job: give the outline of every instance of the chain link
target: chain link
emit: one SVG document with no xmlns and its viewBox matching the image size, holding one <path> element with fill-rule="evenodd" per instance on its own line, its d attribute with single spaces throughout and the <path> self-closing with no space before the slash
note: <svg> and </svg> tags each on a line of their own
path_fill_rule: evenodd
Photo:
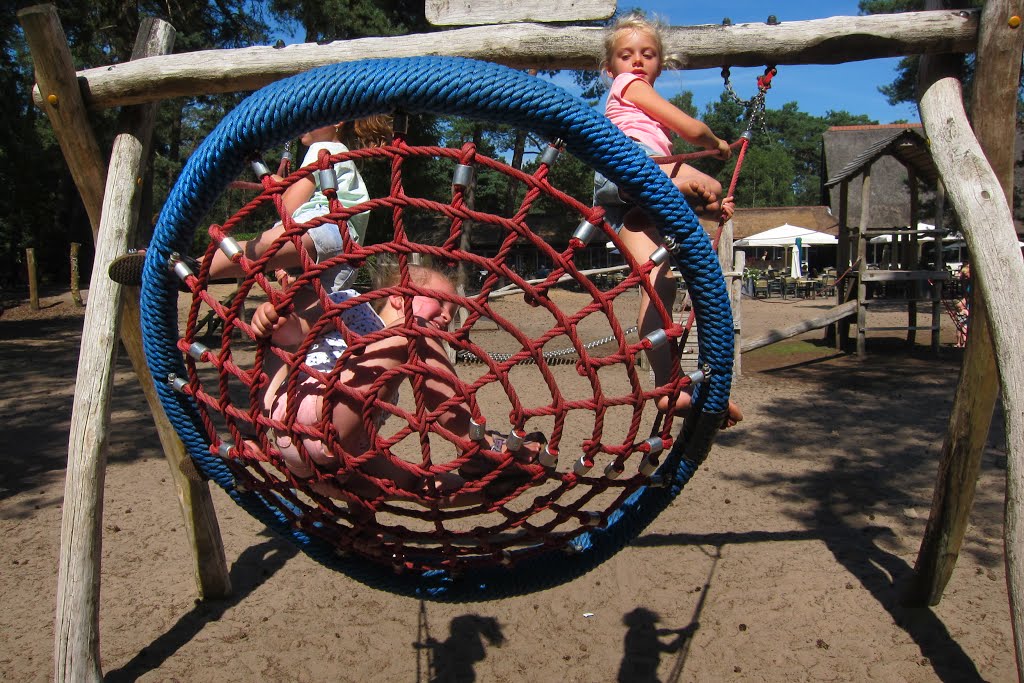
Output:
<svg viewBox="0 0 1024 683">
<path fill-rule="evenodd" d="M 560 350 L 543 353 L 543 357 L 548 364 L 553 365 L 574 363 L 575 359 L 567 358 L 577 353 L 575 347 L 568 347 Z M 456 355 L 458 362 L 469 363 L 478 363 L 483 361 L 476 354 L 465 350 L 459 350 Z M 618 338 L 613 334 L 606 337 L 589 342 L 582 347 L 585 351 L 610 343 Z M 511 359 L 514 354 L 508 353 L 496 352 L 486 354 L 490 359 L 497 362 L 505 362 Z M 521 360 L 520 364 L 528 365 L 537 363 L 532 356 Z M 633 326 L 623 332 L 624 337 L 637 331 L 637 327 Z"/>
<path fill-rule="evenodd" d="M 768 66 L 765 71 L 764 75 L 758 78 L 758 92 L 748 100 L 744 100 L 736 93 L 731 82 L 729 67 L 723 67 L 721 74 L 723 78 L 725 93 L 736 103 L 748 110 L 748 114 L 746 130 L 752 132 L 756 130 L 767 135 L 766 114 L 766 95 L 771 86 L 771 77 L 775 75 L 776 70 L 774 66 Z"/>
</svg>

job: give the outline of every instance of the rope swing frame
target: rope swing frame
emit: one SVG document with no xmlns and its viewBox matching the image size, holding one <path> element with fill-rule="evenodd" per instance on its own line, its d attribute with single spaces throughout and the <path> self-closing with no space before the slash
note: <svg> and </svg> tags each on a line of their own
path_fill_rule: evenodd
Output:
<svg viewBox="0 0 1024 683">
<path fill-rule="evenodd" d="M 706 456 L 725 414 L 731 385 L 734 335 L 728 294 L 716 253 L 694 213 L 668 177 L 608 120 L 557 86 L 506 67 L 462 58 L 420 57 L 362 61 L 326 66 L 269 85 L 238 104 L 191 156 L 162 211 L 146 258 L 141 299 L 143 340 L 147 358 L 164 410 L 200 471 L 255 517 L 285 535 L 315 559 L 369 585 L 401 594 L 444 601 L 492 599 L 544 589 L 581 576 L 624 547 L 677 496 Z M 461 563 L 446 552 L 434 557 L 395 554 L 383 561 L 326 541 L 314 521 L 304 523 L 287 497 L 239 485 L 236 468 L 222 456 L 234 444 L 212 440 L 195 400 L 175 379 L 190 377 L 178 327 L 178 279 L 167 270 L 174 254 L 187 253 L 196 229 L 219 196 L 254 157 L 309 130 L 338 121 L 396 112 L 452 115 L 498 123 L 512 123 L 546 139 L 560 139 L 571 154 L 612 180 L 647 212 L 667 243 L 674 246 L 673 255 L 690 294 L 699 334 L 698 363 L 706 378 L 694 389 L 694 409 L 656 472 L 592 526 L 587 525 L 563 544 L 540 543 L 528 548 L 495 548 L 488 562 Z M 591 224 L 601 224 L 601 209 L 593 209 Z"/>
</svg>

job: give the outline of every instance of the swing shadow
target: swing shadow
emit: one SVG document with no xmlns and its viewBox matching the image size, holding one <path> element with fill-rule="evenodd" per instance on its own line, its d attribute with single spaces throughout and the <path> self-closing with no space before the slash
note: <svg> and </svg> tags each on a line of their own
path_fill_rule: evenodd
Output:
<svg viewBox="0 0 1024 683">
<path fill-rule="evenodd" d="M 721 546 L 716 546 L 713 554 L 709 553 L 713 560 L 689 625 L 676 629 L 656 627 L 662 617 L 655 612 L 644 607 L 638 607 L 623 616 L 623 623 L 627 628 L 623 643 L 623 656 L 616 680 L 620 683 L 661 683 L 657 676 L 662 654 L 677 653 L 672 670 L 664 683 L 678 683 L 681 679 L 693 639 L 701 625 L 700 620 L 718 561 L 721 557 Z"/>
<path fill-rule="evenodd" d="M 425 602 L 420 602 L 418 641 L 413 643 L 416 660 L 416 683 L 472 683 L 477 680 L 475 668 L 476 663 L 486 659 L 486 646 L 501 647 L 506 641 L 500 622 L 495 618 L 472 613 L 463 614 L 452 618 L 449 624 L 449 637 L 442 642 L 430 635 L 426 614 Z M 421 654 L 426 654 L 426 666 L 422 665 Z"/>
<path fill-rule="evenodd" d="M 278 571 L 299 552 L 296 546 L 265 529 L 260 534 L 268 539 L 264 542 L 248 547 L 231 566 L 230 575 L 232 594 L 223 600 L 197 601 L 192 609 L 180 617 L 176 623 L 122 666 L 107 673 L 103 679 L 110 683 L 136 680 L 145 674 L 158 668 L 181 648 L 202 632 L 208 622 L 217 621 L 230 609 L 243 601 L 268 578 Z"/>
</svg>

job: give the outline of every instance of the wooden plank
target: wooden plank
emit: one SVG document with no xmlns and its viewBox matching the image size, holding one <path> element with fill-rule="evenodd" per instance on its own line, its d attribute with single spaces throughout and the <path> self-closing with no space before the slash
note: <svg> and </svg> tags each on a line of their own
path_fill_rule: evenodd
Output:
<svg viewBox="0 0 1024 683">
<path fill-rule="evenodd" d="M 824 315 L 798 323 L 794 325 L 778 330 L 773 330 L 761 337 L 743 342 L 740 348 L 740 352 L 746 352 L 781 341 L 814 329 L 818 329 L 837 322 L 856 314 L 857 310 L 857 301 L 851 301 L 839 305 L 827 311 Z"/>
<path fill-rule="evenodd" d="M 923 281 L 932 280 L 949 280 L 949 273 L 945 271 L 903 270 L 865 270 L 861 278 L 866 282 L 874 281 L 891 282 Z"/>
<path fill-rule="evenodd" d="M 523 69 L 595 69 L 603 57 L 603 27 L 548 26 L 533 24 L 509 24 L 499 26 L 473 27 L 417 35 L 364 38 L 321 45 L 304 43 L 278 49 L 267 46 L 192 52 L 87 69 L 77 73 L 90 107 L 101 108 L 156 101 L 173 97 L 254 90 L 279 79 L 323 65 L 374 57 L 402 57 L 428 55 L 460 56 L 488 60 Z M 977 10 L 853 16 L 790 22 L 772 26 L 760 23 L 669 28 L 665 34 L 665 51 L 685 55 L 685 69 L 774 64 L 830 64 L 902 55 L 974 51 L 979 16 Z"/>
<path fill-rule="evenodd" d="M 863 332 L 884 331 L 932 331 L 932 326 L 918 326 L 912 323 L 911 324 L 902 326 L 870 327 L 863 328 Z M 913 339 L 909 339 L 909 343 L 913 343 Z"/>
<path fill-rule="evenodd" d="M 468 26 L 498 24 L 517 22 L 565 22 L 603 20 L 612 16 L 616 8 L 616 0 L 573 0 L 569 1 L 539 0 L 519 0 L 513 3 L 502 0 L 426 0 L 425 17 L 431 24 L 441 26 Z"/>
<path fill-rule="evenodd" d="M 921 550 L 913 597 L 936 597 L 942 576 L 932 568 L 951 571 L 972 501 L 977 468 L 996 397 L 985 388 L 1001 385 L 1008 449 L 1004 542 L 1011 612 L 1019 675 L 1024 669 L 1024 522 L 1021 518 L 1021 498 L 1024 492 L 1024 360 L 1019 340 L 1024 337 L 1024 317 L 1019 316 L 1019 297 L 1024 288 L 1024 269 L 1006 193 L 1000 183 L 1007 177 L 994 171 L 974 135 L 963 108 L 959 82 L 949 71 L 939 72 L 933 59 L 922 60 L 932 70 L 922 72 L 921 114 L 935 160 L 950 199 L 958 213 L 972 257 L 972 275 L 976 290 L 968 346 L 945 443 L 932 513 Z M 1021 11 L 1020 1 L 991 0 L 985 4 L 985 30 L 994 32 L 982 43 L 997 44 L 978 61 L 974 96 L 993 99 L 975 99 L 973 109 L 978 115 L 975 129 L 989 132 L 985 146 L 1001 159 L 999 147 L 1013 148 L 1013 108 L 1002 104 L 1000 94 L 1016 99 L 1016 93 L 1006 93 L 1006 74 L 1019 73 L 1024 38 L 1019 29 L 1009 27 L 1008 17 Z M 986 308 L 998 373 L 981 358 L 971 359 L 971 349 L 979 343 L 979 306 Z M 989 80 L 988 61 L 999 80 Z M 998 121 L 979 121 L 997 115 Z"/>
</svg>

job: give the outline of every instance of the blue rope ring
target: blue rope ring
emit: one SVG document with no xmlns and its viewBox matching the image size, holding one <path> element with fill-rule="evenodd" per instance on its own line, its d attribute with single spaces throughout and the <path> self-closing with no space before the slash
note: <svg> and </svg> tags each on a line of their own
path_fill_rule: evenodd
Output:
<svg viewBox="0 0 1024 683">
<path fill-rule="evenodd" d="M 733 355 L 733 332 L 730 305 L 718 259 L 695 215 L 668 178 L 640 149 L 605 118 L 557 86 L 498 65 L 458 58 L 421 57 L 354 62 L 323 67 L 268 85 L 238 105 L 191 156 L 166 203 L 147 254 L 141 298 L 143 339 L 147 360 L 168 417 L 200 470 L 257 518 L 294 541 L 313 558 L 371 586 L 402 594 L 442 601 L 485 600 L 540 590 L 577 578 L 616 553 L 645 528 L 681 491 L 707 453 L 717 423 L 703 436 L 697 453 L 680 437 L 658 472 L 668 485 L 640 488 L 609 516 L 606 526 L 583 533 L 571 542 L 575 553 L 554 550 L 507 566 L 498 565 L 460 576 L 444 569 L 397 574 L 391 568 L 337 552 L 337 548 L 289 524 L 286 502 L 238 489 L 224 461 L 211 454 L 210 444 L 192 399 L 171 389 L 168 375 L 185 376 L 182 354 L 178 349 L 177 282 L 165 267 L 173 252 L 187 253 L 199 221 L 254 154 L 329 123 L 399 110 L 414 113 L 446 114 L 493 122 L 511 122 L 548 139 L 561 138 L 570 152 L 617 184 L 646 210 L 664 237 L 679 246 L 677 264 L 691 294 L 699 332 L 698 363 L 710 369 L 710 380 L 697 388 L 693 398 L 703 416 L 725 414 L 730 390 Z"/>
</svg>

